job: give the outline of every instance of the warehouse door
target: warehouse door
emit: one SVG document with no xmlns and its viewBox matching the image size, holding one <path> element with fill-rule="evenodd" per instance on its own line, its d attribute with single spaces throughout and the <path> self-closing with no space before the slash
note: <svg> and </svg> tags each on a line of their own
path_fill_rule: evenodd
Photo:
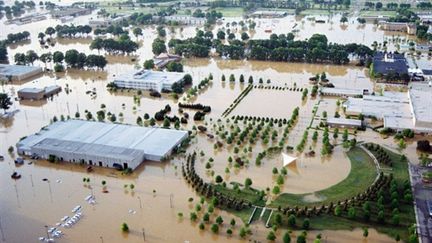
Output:
<svg viewBox="0 0 432 243">
<path fill-rule="evenodd" d="M 99 166 L 101 166 L 102 168 L 103 164 L 100 160 L 99 162 Z"/>
<path fill-rule="evenodd" d="M 123 169 L 127 169 L 128 167 L 128 163 L 123 163 Z"/>
</svg>

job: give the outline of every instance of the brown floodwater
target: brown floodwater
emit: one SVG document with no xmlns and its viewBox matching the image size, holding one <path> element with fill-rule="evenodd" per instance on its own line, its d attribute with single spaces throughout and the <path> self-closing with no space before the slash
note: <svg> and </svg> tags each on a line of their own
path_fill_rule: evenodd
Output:
<svg viewBox="0 0 432 243">
<path fill-rule="evenodd" d="M 16 97 L 17 90 L 24 87 L 43 87 L 56 84 L 63 88 L 62 92 L 50 99 L 41 101 L 15 101 L 10 110 L 19 110 L 12 119 L 0 121 L 0 154 L 6 157 L 0 164 L 0 218 L 6 242 L 35 242 L 39 236 L 45 236 L 45 225 L 53 226 L 65 215 L 71 215 L 71 208 L 82 204 L 84 216 L 74 227 L 62 230 L 65 234 L 58 242 L 139 242 L 143 240 L 143 230 L 147 242 L 210 242 L 215 241 L 246 242 L 237 238 L 241 220 L 236 218 L 238 223 L 231 238 L 226 235 L 227 223 L 234 216 L 222 211 L 216 211 L 224 218 L 225 222 L 220 234 L 215 236 L 208 230 L 200 232 L 196 223 L 190 223 L 189 215 L 199 198 L 182 178 L 180 167 L 183 157 L 178 155 L 171 162 L 163 163 L 144 162 L 131 176 L 124 176 L 111 169 L 97 168 L 90 175 L 82 166 L 63 163 L 53 164 L 38 160 L 18 167 L 12 162 L 16 155 L 7 152 L 9 146 L 13 146 L 20 138 L 36 132 L 43 126 L 47 125 L 54 116 L 74 116 L 78 110 L 83 118 L 85 109 L 95 114 L 104 103 L 106 110 L 117 115 L 119 121 L 135 125 L 137 117 L 148 113 L 152 115 L 167 104 L 173 108 L 170 115 L 178 115 L 177 101 L 164 93 L 163 98 L 152 98 L 146 92 L 134 103 L 136 92 L 130 91 L 111 93 L 107 91 L 106 86 L 114 76 L 126 72 L 133 72 L 147 59 L 152 58 L 151 44 L 156 34 L 155 27 L 144 27 L 144 35 L 138 38 L 140 49 L 130 56 L 117 56 L 107 55 L 108 64 L 104 71 L 71 69 L 62 74 L 47 73 L 35 79 L 7 84 L 0 88 Z M 183 61 L 185 72 L 192 74 L 195 84 L 212 73 L 215 79 L 193 101 L 213 107 L 205 122 L 211 126 L 247 85 L 238 83 L 239 74 L 244 74 L 246 81 L 251 74 L 256 82 L 261 78 L 271 80 L 271 85 L 310 88 L 308 79 L 317 73 L 326 72 L 328 79 L 338 87 L 349 88 L 374 88 L 373 84 L 366 74 L 366 69 L 349 65 L 345 66 L 293 63 L 191 58 Z M 324 189 L 341 181 L 349 174 L 350 164 L 342 148 L 337 147 L 332 155 L 324 159 L 318 156 L 321 146 L 320 142 L 312 143 L 310 131 L 305 151 L 313 150 L 317 152 L 316 157 L 307 157 L 302 153 L 293 152 L 289 154 L 300 158 L 289 168 L 282 191 L 293 193 L 308 193 Z M 268 26 L 277 34 L 289 32 L 297 22 L 296 39 L 308 38 L 314 33 L 325 33 L 331 42 L 347 43 L 354 42 L 370 44 L 375 40 L 379 42 L 396 34 L 382 32 L 370 23 L 360 27 L 357 23 L 341 26 L 339 22 L 340 16 L 336 15 L 329 20 L 334 23 L 316 24 L 304 18 L 296 21 L 292 15 L 279 20 L 257 20 L 257 27 L 252 38 L 267 38 L 270 34 L 263 32 Z M 206 155 L 197 162 L 197 170 L 208 182 L 213 179 L 205 171 L 204 165 L 210 156 L 215 159 L 213 170 L 227 181 L 243 182 L 246 177 L 252 178 L 254 187 L 260 189 L 272 186 L 276 183 L 271 171 L 273 167 L 282 168 L 281 155 L 264 159 L 261 166 L 255 166 L 255 157 L 267 146 L 257 143 L 253 148 L 253 152 L 246 156 L 251 161 L 245 168 L 237 169 L 230 167 L 230 174 L 225 174 L 228 156 L 233 155 L 233 146 L 226 146 L 218 151 L 213 149 L 213 142 L 204 135 L 198 135 L 189 151 L 204 151 Z M 299 121 L 290 133 L 286 144 L 294 147 L 300 142 L 303 132 L 309 125 L 313 117 L 312 110 L 321 98 L 311 99 L 301 102 L 301 92 L 283 92 L 275 95 L 269 90 L 253 90 L 230 115 L 254 113 L 268 116 L 289 118 L 294 107 L 300 106 Z M 81 52 L 98 54 L 97 50 L 89 50 L 91 35 L 73 39 L 55 38 L 55 45 L 47 48 L 39 46 L 37 34 L 48 27 L 58 25 L 60 21 L 51 19 L 20 26 L 4 24 L 2 18 L 0 25 L 0 39 L 6 38 L 7 34 L 26 30 L 31 33 L 32 40 L 12 45 L 8 49 L 11 64 L 15 53 L 33 50 L 39 53 L 76 49 Z M 360 230 L 348 231 L 320 231 L 329 242 L 358 242 L 363 240 Z M 377 141 L 395 147 L 393 139 L 384 139 L 378 134 L 368 131 L 358 134 L 358 140 Z M 187 38 L 195 35 L 195 26 L 188 26 L 168 34 L 167 38 Z M 337 109 L 334 98 L 322 98 L 317 116 L 325 109 L 331 116 Z M 262 241 L 266 238 L 267 231 L 262 224 L 253 224 L 251 240 Z M 391 238 L 371 230 L 368 242 L 392 242 Z M 414 142 L 409 142 L 406 151 L 410 159 L 417 159 Z M 221 82 L 221 74 L 236 76 L 236 83 Z M 120 233 L 120 224 L 126 221 L 131 230 L 128 236 Z M 71 23 L 84 24 L 96 15 L 78 17 Z M 91 205 L 84 201 L 85 197 L 93 192 L 96 197 L 96 205 Z M 15 182 L 9 178 L 13 171 L 18 171 L 23 177 Z M 225 22 L 214 29 L 214 34 L 228 22 L 240 20 L 238 18 L 226 18 Z M 106 180 L 108 193 L 102 193 L 101 180 Z M 124 184 L 135 184 L 134 192 L 124 189 Z M 82 183 L 82 177 L 89 177 L 91 181 L 88 186 Z M 185 128 L 190 129 L 195 123 L 191 120 Z M 177 217 L 178 212 L 184 213 L 184 220 Z M 192 204 L 187 201 L 189 197 L 196 198 Z M 270 102 L 275 109 L 267 109 Z M 97 95 L 86 94 L 95 90 Z M 328 20 L 327 16 L 314 16 Z M 46 66 L 37 61 L 35 65 Z M 50 182 L 42 181 L 46 177 Z"/>
</svg>

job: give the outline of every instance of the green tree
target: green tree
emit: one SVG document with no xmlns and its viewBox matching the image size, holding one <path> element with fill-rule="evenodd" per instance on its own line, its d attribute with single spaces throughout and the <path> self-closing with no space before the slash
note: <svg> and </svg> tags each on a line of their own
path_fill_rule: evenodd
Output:
<svg viewBox="0 0 432 243">
<path fill-rule="evenodd" d="M 291 238 L 289 232 L 285 232 L 283 236 L 283 243 L 291 243 Z"/>
<path fill-rule="evenodd" d="M 267 240 L 271 241 L 275 241 L 276 240 L 276 236 L 274 232 L 272 231 L 270 231 L 267 236 Z"/>
<path fill-rule="evenodd" d="M 308 230 L 310 227 L 310 220 L 307 218 L 305 218 L 303 222 L 302 228 L 305 230 Z"/>
<path fill-rule="evenodd" d="M 363 227 L 363 237 L 366 238 L 367 238 L 369 234 L 368 230 L 369 229 L 365 227 L 364 229 Z"/>
<path fill-rule="evenodd" d="M 8 109 L 9 109 L 12 104 L 12 102 L 10 98 L 7 93 L 0 93 L 0 108 L 3 109 L 3 110 L 5 114 Z"/>
<path fill-rule="evenodd" d="M 223 218 L 220 216 L 218 216 L 215 221 L 216 221 L 217 224 L 221 225 L 223 222 Z"/>
<path fill-rule="evenodd" d="M 139 27 L 137 27 L 133 29 L 133 33 L 136 38 L 138 38 L 138 37 L 143 35 L 143 32 L 141 28 Z"/>
<path fill-rule="evenodd" d="M 211 231 L 215 234 L 217 234 L 219 231 L 219 226 L 217 224 L 213 224 L 211 227 Z"/>
<path fill-rule="evenodd" d="M 292 227 L 295 227 L 296 225 L 296 218 L 294 214 L 291 214 L 288 218 L 288 225 Z"/>
<path fill-rule="evenodd" d="M 121 228 L 122 231 L 126 233 L 128 233 L 129 232 L 129 228 L 127 223 L 122 223 Z"/>
<path fill-rule="evenodd" d="M 252 180 L 250 178 L 246 178 L 245 181 L 245 187 L 248 188 L 252 185 Z"/>
</svg>

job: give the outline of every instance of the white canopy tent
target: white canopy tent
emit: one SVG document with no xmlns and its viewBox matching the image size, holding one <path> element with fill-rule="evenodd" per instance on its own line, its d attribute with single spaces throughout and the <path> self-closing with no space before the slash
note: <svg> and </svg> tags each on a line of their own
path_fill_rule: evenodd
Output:
<svg viewBox="0 0 432 243">
<path fill-rule="evenodd" d="M 283 165 L 284 167 L 290 164 L 295 161 L 296 161 L 297 158 L 295 157 L 290 156 L 284 153 L 282 153 L 283 159 Z"/>
</svg>

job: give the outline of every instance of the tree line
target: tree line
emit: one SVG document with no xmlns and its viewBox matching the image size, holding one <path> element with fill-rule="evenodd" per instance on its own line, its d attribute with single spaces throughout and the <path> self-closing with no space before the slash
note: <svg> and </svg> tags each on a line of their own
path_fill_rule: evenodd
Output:
<svg viewBox="0 0 432 243">
<path fill-rule="evenodd" d="M 85 53 L 81 53 L 74 49 L 66 51 L 64 55 L 63 52 L 57 51 L 53 53 L 49 52 L 43 54 L 39 56 L 37 53 L 32 50 L 27 51 L 27 53 L 16 53 L 14 57 L 15 63 L 19 65 L 25 65 L 32 64 L 37 60 L 39 60 L 45 64 L 53 62 L 55 64 L 54 71 L 63 71 L 64 68 L 62 64 L 64 60 L 67 66 L 81 69 L 85 67 L 90 68 L 95 68 L 102 69 L 106 66 L 107 62 L 104 56 L 91 54 L 87 56 Z"/>
<path fill-rule="evenodd" d="M 169 41 L 168 46 L 173 49 L 175 53 L 179 55 L 201 57 L 208 57 L 209 53 L 211 47 L 215 47 L 217 52 L 222 56 L 226 56 L 232 59 L 239 59 L 248 58 L 254 60 L 285 61 L 292 62 L 326 63 L 341 64 L 345 64 L 349 62 L 349 57 L 354 56 L 359 58 L 362 64 L 373 55 L 373 50 L 364 45 L 354 43 L 346 44 L 328 43 L 327 36 L 320 34 L 314 34 L 310 39 L 295 41 L 293 33 L 277 35 L 273 33 L 269 39 L 247 40 L 242 41 L 238 40 L 233 40 L 229 41 L 229 45 L 222 44 L 220 39 L 212 39 L 212 35 L 207 35 L 202 31 L 198 31 L 195 37 L 184 40 L 172 39 Z M 158 49 L 166 48 L 164 41 L 157 44 Z M 217 36 L 222 39 L 222 34 Z"/>
<path fill-rule="evenodd" d="M 99 38 L 95 38 L 90 45 L 90 49 L 97 49 L 98 51 L 103 50 L 111 54 L 120 54 L 118 53 L 125 54 L 129 54 L 136 51 L 138 48 L 138 44 L 135 42 L 131 40 L 129 36 L 124 34 L 123 36 L 122 34 L 118 40 L 111 38 L 105 39 Z"/>
<path fill-rule="evenodd" d="M 24 32 L 19 32 L 15 34 L 11 33 L 7 35 L 6 44 L 11 44 L 22 41 L 27 40 L 30 38 L 30 33 L 27 31 L 22 31 Z"/>
<path fill-rule="evenodd" d="M 88 35 L 90 32 L 91 34 L 92 28 L 88 25 L 80 25 L 76 26 L 72 25 L 57 25 L 55 28 L 58 37 L 76 37 L 76 35 L 84 35 L 82 34 Z"/>
</svg>

